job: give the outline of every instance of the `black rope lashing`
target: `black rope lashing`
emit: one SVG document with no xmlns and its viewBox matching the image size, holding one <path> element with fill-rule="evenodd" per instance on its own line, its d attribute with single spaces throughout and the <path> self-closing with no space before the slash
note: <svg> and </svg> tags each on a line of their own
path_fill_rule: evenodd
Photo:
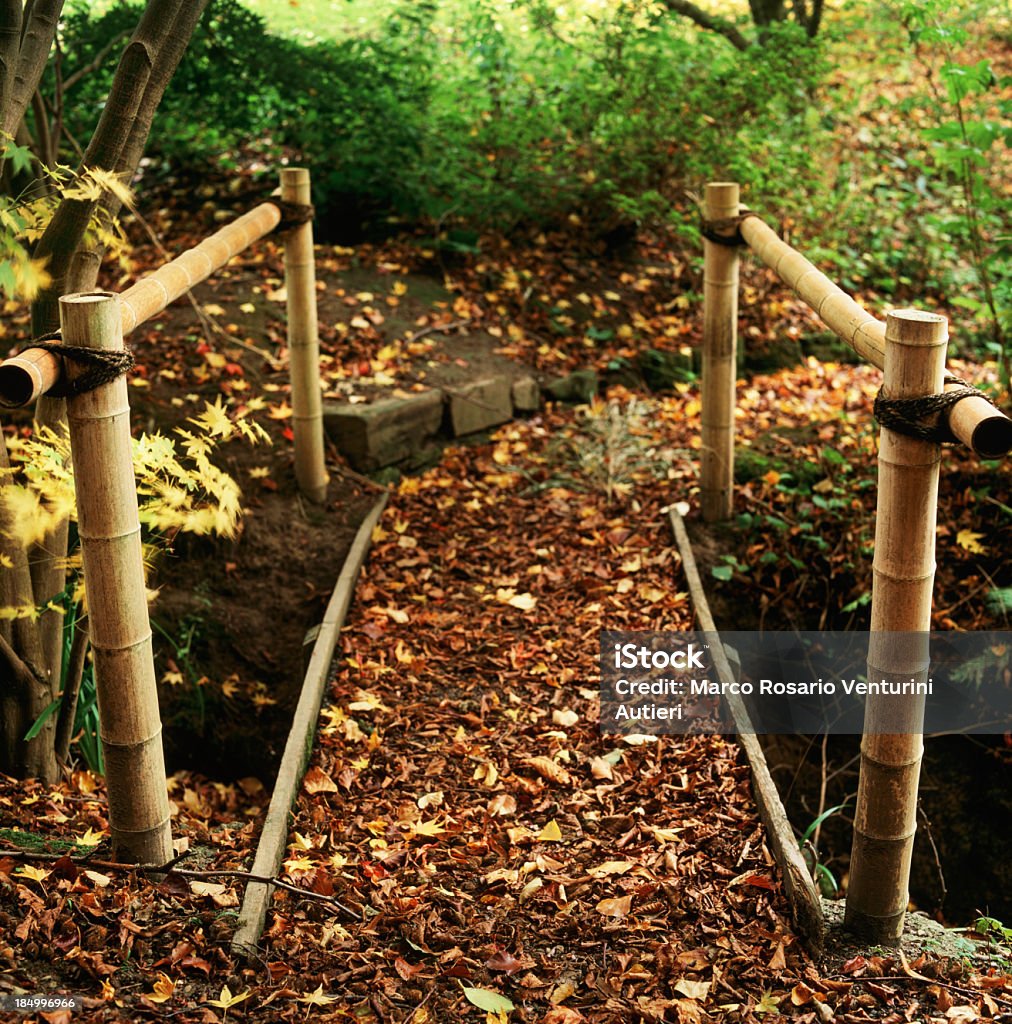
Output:
<svg viewBox="0 0 1012 1024">
<path fill-rule="evenodd" d="M 280 223 L 275 230 L 280 233 L 285 233 L 303 224 L 311 222 L 315 216 L 315 207 L 311 204 L 302 204 L 284 201 L 272 196 L 269 201 L 280 208 L 282 214 Z"/>
<path fill-rule="evenodd" d="M 703 238 L 716 244 L 731 247 L 740 247 L 748 244 L 741 234 L 741 224 L 746 218 L 759 216 L 751 210 L 743 209 L 737 216 L 713 220 L 700 219 L 700 232 Z"/>
<path fill-rule="evenodd" d="M 958 377 L 945 375 L 944 385 L 958 385 L 958 389 L 914 398 L 887 398 L 881 389 L 875 399 L 873 413 L 880 426 L 906 436 L 936 443 L 957 443 L 958 439 L 953 433 L 944 414 L 959 402 L 969 397 L 980 397 L 993 404 L 987 396 Z"/>
<path fill-rule="evenodd" d="M 49 397 L 66 398 L 78 396 L 115 380 L 129 371 L 135 364 L 134 355 L 128 350 L 102 350 L 68 345 L 54 339 L 62 338 L 58 330 L 34 340 L 27 347 L 43 350 L 86 368 L 84 372 L 73 380 L 68 379 L 65 370 L 56 384 L 47 391 Z"/>
</svg>

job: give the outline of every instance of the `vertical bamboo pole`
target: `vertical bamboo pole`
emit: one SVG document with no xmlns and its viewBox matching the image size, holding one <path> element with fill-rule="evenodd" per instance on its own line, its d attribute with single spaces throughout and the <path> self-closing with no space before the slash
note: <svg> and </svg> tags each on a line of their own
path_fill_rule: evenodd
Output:
<svg viewBox="0 0 1012 1024">
<path fill-rule="evenodd" d="M 729 518 L 732 512 L 732 500 L 739 260 L 736 248 L 704 240 L 704 325 L 701 392 L 702 420 L 701 443 L 701 507 L 704 521 L 711 522 Z M 704 213 L 708 222 L 737 216 L 739 209 L 739 187 L 737 183 L 721 182 L 706 184 Z"/>
<path fill-rule="evenodd" d="M 131 442 L 126 378 L 121 377 L 67 401 L 67 414 L 75 471 L 79 525 L 108 789 L 110 829 L 115 855 L 132 862 L 163 865 L 172 855 L 169 811 L 143 565 Z M 120 302 L 116 295 L 95 292 L 60 298 L 61 325 L 65 344 L 108 350 L 123 350 Z M 79 373 L 71 364 L 71 379 Z"/>
<path fill-rule="evenodd" d="M 322 402 L 319 372 L 319 352 L 312 224 L 308 222 L 291 229 L 287 237 L 285 247 L 285 265 L 296 478 L 301 492 L 312 501 L 322 504 L 326 499 L 328 476 L 325 468 Z M 311 202 L 310 175 L 306 168 L 286 168 L 281 171 L 281 197 L 284 202 L 307 205 Z"/>
<path fill-rule="evenodd" d="M 879 475 L 868 670 L 868 682 L 923 682 L 927 676 L 940 452 L 940 445 L 881 429 L 879 449 Z M 871 695 L 867 699 L 845 925 L 869 942 L 896 945 L 902 936 L 916 821 L 916 803 L 923 742 L 924 697 Z M 890 398 L 912 398 L 942 392 L 948 326 L 945 317 L 913 310 L 899 310 L 887 314 L 883 391 Z"/>
</svg>

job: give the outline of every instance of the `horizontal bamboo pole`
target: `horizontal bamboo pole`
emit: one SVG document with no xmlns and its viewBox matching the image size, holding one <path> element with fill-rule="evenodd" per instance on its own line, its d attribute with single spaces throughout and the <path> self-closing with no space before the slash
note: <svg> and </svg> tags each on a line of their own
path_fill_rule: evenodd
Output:
<svg viewBox="0 0 1012 1024">
<path fill-rule="evenodd" d="M 170 815 L 162 748 L 161 728 L 148 613 L 130 429 L 130 414 L 125 377 L 121 377 L 67 401 L 67 415 L 77 491 L 78 518 L 108 790 L 109 820 L 114 852 L 128 863 L 163 864 L 172 857 Z M 60 299 L 61 325 L 67 344 L 109 351 L 122 350 L 121 313 L 117 297 L 109 292 L 65 296 Z"/>
<path fill-rule="evenodd" d="M 144 278 L 118 296 L 121 308 L 123 334 L 127 335 L 140 324 L 162 312 L 167 306 L 186 291 L 207 278 L 250 245 L 276 228 L 282 216 L 279 206 L 264 202 Z M 30 348 L 0 363 L 0 405 L 8 408 L 28 405 L 55 385 L 62 373 L 61 359 L 45 349 Z"/>
<path fill-rule="evenodd" d="M 865 310 L 802 255 L 781 239 L 776 232 L 756 216 L 749 216 L 740 221 L 741 236 L 756 255 L 791 287 L 841 339 L 851 346 L 858 355 L 880 369 L 885 367 L 885 325 Z M 982 397 L 970 397 L 959 402 L 946 414 L 952 434 L 983 458 L 1000 458 L 1012 450 L 1012 421 Z M 945 390 L 958 390 L 959 385 L 947 385 Z"/>
</svg>

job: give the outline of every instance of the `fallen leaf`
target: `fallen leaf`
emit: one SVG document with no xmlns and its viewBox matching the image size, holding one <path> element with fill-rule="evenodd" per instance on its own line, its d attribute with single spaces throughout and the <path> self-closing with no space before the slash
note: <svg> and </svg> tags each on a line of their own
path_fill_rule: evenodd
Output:
<svg viewBox="0 0 1012 1024">
<path fill-rule="evenodd" d="M 632 861 L 624 860 L 607 861 L 596 867 L 590 869 L 588 873 L 594 877 L 605 877 L 611 875 L 621 875 L 626 873 L 635 866 Z"/>
<path fill-rule="evenodd" d="M 560 828 L 554 819 L 548 822 L 537 836 L 537 840 L 543 842 L 561 842 L 563 838 Z"/>
<path fill-rule="evenodd" d="M 313 992 L 298 998 L 298 1002 L 313 1006 L 324 1006 L 337 1001 L 338 997 L 324 994 L 321 983 Z"/>
<path fill-rule="evenodd" d="M 515 814 L 517 807 L 516 799 L 512 795 L 505 793 L 499 793 L 490 801 L 488 809 L 490 814 L 503 816 Z"/>
<path fill-rule="evenodd" d="M 507 1013 L 513 1011 L 515 1007 L 511 1000 L 504 996 L 491 990 L 462 986 L 462 990 L 467 1000 L 480 1009 L 490 1013 Z"/>
<path fill-rule="evenodd" d="M 153 1003 L 162 1003 L 168 1001 L 174 993 L 175 983 L 166 973 L 159 972 L 157 979 L 154 983 L 152 992 L 147 994 L 146 998 Z"/>
<path fill-rule="evenodd" d="M 957 533 L 957 544 L 971 553 L 976 554 L 986 554 L 987 549 L 979 543 L 980 539 L 984 536 L 982 533 L 974 532 L 964 528 Z"/>
<path fill-rule="evenodd" d="M 706 982 L 683 978 L 673 985 L 675 991 L 679 992 L 691 999 L 702 1001 L 706 999 L 709 993 L 710 986 L 710 982 Z"/>
<path fill-rule="evenodd" d="M 217 1000 L 208 1000 L 208 1004 L 226 1010 L 250 997 L 251 991 L 247 989 L 244 993 L 233 995 L 228 986 L 224 985 Z"/>
<path fill-rule="evenodd" d="M 569 772 L 552 758 L 545 756 L 530 757 L 525 762 L 535 769 L 539 775 L 548 780 L 563 785 L 570 785 L 572 781 Z"/>
<path fill-rule="evenodd" d="M 623 917 L 629 914 L 631 910 L 632 895 L 626 895 L 626 896 L 601 900 L 597 905 L 596 908 L 599 913 L 605 916 L 616 917 Z"/>
<path fill-rule="evenodd" d="M 307 772 L 304 778 L 304 786 L 307 792 L 312 794 L 324 792 L 330 793 L 339 791 L 337 785 L 329 775 L 317 766 L 313 766 Z"/>
</svg>

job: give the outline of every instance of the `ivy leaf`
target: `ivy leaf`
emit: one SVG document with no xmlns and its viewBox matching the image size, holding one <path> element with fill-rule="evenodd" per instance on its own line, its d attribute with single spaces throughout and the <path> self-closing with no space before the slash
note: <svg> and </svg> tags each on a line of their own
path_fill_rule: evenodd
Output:
<svg viewBox="0 0 1012 1024">
<path fill-rule="evenodd" d="M 780 1012 L 778 1006 L 781 998 L 773 996 L 771 992 L 767 990 L 763 994 L 759 1002 L 754 1009 L 755 1014 L 771 1014 L 778 1015 Z"/>
</svg>

